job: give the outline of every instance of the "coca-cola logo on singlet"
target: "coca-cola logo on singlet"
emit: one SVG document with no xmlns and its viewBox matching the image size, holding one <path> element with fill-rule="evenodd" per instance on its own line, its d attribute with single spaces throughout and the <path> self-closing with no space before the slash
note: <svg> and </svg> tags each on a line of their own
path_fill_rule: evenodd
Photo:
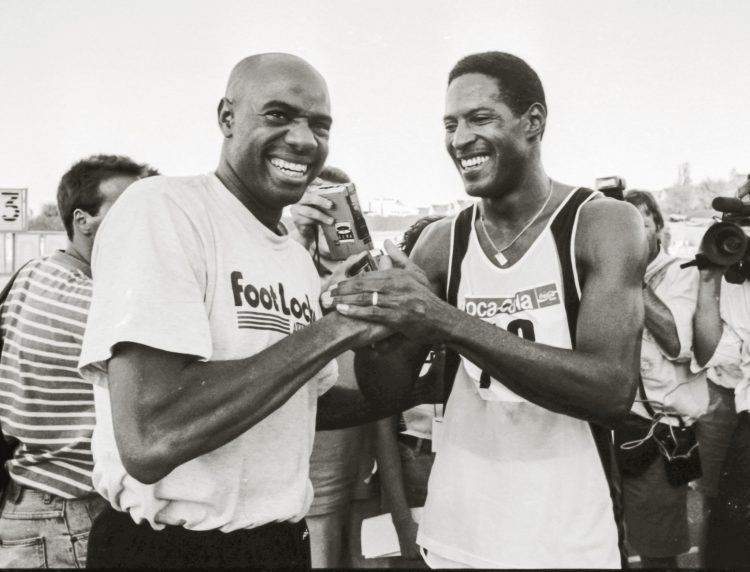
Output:
<svg viewBox="0 0 750 572">
<path fill-rule="evenodd" d="M 561 300 L 556 284 L 552 283 L 538 287 L 520 291 L 512 295 L 504 297 L 465 297 L 464 311 L 470 315 L 482 318 L 490 318 L 498 314 L 514 314 L 521 311 L 547 307 L 560 304 Z"/>
</svg>

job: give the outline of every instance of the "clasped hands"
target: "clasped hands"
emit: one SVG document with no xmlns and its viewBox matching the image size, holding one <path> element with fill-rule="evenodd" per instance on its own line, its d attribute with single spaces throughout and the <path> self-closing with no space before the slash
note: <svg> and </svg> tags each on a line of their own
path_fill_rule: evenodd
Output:
<svg viewBox="0 0 750 572">
<path fill-rule="evenodd" d="M 422 270 L 388 239 L 384 245 L 386 254 L 377 259 L 379 270 L 365 273 L 346 279 L 345 272 L 365 255 L 355 255 L 346 260 L 336 272 L 329 288 L 320 298 L 324 309 L 334 309 L 344 316 L 385 326 L 409 338 L 429 344 L 436 331 L 432 326 L 438 306 L 444 303 L 434 294 L 435 288 Z"/>
</svg>

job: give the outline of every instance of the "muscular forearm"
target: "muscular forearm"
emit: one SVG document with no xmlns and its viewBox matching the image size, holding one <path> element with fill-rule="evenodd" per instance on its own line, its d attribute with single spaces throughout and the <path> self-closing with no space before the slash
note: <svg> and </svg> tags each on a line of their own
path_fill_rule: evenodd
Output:
<svg viewBox="0 0 750 572">
<path fill-rule="evenodd" d="M 251 357 L 237 360 L 200 362 L 180 354 L 172 354 L 137 344 L 119 344 L 109 364 L 110 385 L 116 440 L 127 471 L 142 482 L 155 482 L 183 463 L 213 450 L 239 436 L 278 408 L 335 356 L 352 346 L 351 331 L 340 318 L 332 314 Z"/>
<path fill-rule="evenodd" d="M 681 350 L 680 342 L 676 326 L 673 315 L 669 309 L 654 292 L 650 286 L 646 286 L 643 290 L 643 295 L 645 311 L 645 327 L 650 332 L 654 339 L 664 352 L 671 358 L 675 358 L 680 354 Z"/>
<path fill-rule="evenodd" d="M 605 425 L 610 425 L 629 411 L 636 391 L 638 375 L 638 347 L 612 347 L 609 355 L 587 351 L 581 345 L 575 350 L 563 349 L 525 340 L 489 324 L 463 316 L 457 313 L 453 336 L 447 344 L 520 396 L 549 410 Z M 638 316 L 628 316 L 621 324 L 623 328 L 638 330 Z"/>
<path fill-rule="evenodd" d="M 631 205 L 593 200 L 582 208 L 575 250 L 581 286 L 581 292 L 577 315 L 568 315 L 568 320 L 575 320 L 574 350 L 552 347 L 525 329 L 537 319 L 546 326 L 547 317 L 533 310 L 518 316 L 512 321 L 524 326 L 518 333 L 526 340 L 495 326 L 506 323 L 505 316 L 473 316 L 445 302 L 440 295 L 449 279 L 450 226 L 437 226 L 427 239 L 423 236 L 412 254 L 414 259 L 403 260 L 400 253 L 387 248 L 395 269 L 370 273 L 339 284 L 331 293 L 338 312 L 351 317 L 388 325 L 413 342 L 396 348 L 388 356 L 375 356 L 361 350 L 363 368 L 357 362 L 357 375 L 373 377 L 370 387 L 398 387 L 404 379 L 415 379 L 423 359 L 416 361 L 412 350 L 420 344 L 445 345 L 461 354 L 520 396 L 550 410 L 608 425 L 629 412 L 637 388 L 640 347 L 644 316 L 641 288 L 647 252 L 640 215 Z M 623 240 L 617 244 L 604 239 L 612 234 L 616 228 Z M 369 295 L 378 291 L 380 303 L 373 305 Z M 486 296 L 493 290 L 485 286 Z"/>
<path fill-rule="evenodd" d="M 693 320 L 694 342 L 694 353 L 696 360 L 700 366 L 704 366 L 712 357 L 721 338 L 723 330 L 720 314 L 720 295 L 722 274 L 718 272 L 701 271 L 700 283 L 696 308 Z"/>
<path fill-rule="evenodd" d="M 379 420 L 401 410 L 399 405 L 388 408 L 367 399 L 359 390 L 342 387 L 333 387 L 319 398 L 316 421 L 316 430 L 328 430 L 344 428 Z"/>
<path fill-rule="evenodd" d="M 445 304 L 439 313 L 442 317 L 432 320 L 430 329 L 437 343 L 444 343 L 464 356 L 519 395 L 547 409 L 604 425 L 609 425 L 630 411 L 637 387 L 639 346 L 642 323 L 642 309 L 634 304 L 634 310 L 618 324 L 622 330 L 633 332 L 624 341 L 608 343 L 608 353 L 588 351 L 585 339 L 576 350 L 558 348 L 525 340 Z M 368 386 L 384 392 L 389 388 L 405 388 L 417 377 L 428 348 L 413 341 L 404 341 L 396 347 L 380 352 L 364 349 L 357 351 L 356 368 L 358 377 L 368 381 Z M 442 381 L 428 374 L 412 391 L 419 394 L 427 394 L 433 383 Z M 419 403 L 431 400 L 418 398 Z"/>
</svg>

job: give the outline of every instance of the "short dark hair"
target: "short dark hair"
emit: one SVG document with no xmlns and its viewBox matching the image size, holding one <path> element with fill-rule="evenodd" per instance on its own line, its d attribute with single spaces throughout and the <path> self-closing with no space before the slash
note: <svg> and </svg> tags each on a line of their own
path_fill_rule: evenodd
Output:
<svg viewBox="0 0 750 572">
<path fill-rule="evenodd" d="M 103 201 L 103 197 L 99 191 L 101 183 L 111 178 L 119 176 L 134 176 L 140 178 L 159 174 L 157 170 L 146 164 L 140 164 L 125 156 L 98 154 L 78 161 L 64 174 L 58 186 L 57 197 L 58 210 L 67 233 L 69 239 L 73 240 L 73 214 L 76 209 L 80 209 L 92 215 L 97 215 Z"/>
<path fill-rule="evenodd" d="M 643 208 L 647 214 L 651 215 L 658 231 L 664 227 L 664 219 L 657 201 L 651 192 L 640 190 L 629 190 L 624 195 L 624 200 L 638 208 Z"/>
<path fill-rule="evenodd" d="M 405 254 L 409 255 L 414 247 L 419 237 L 427 226 L 443 218 L 443 215 L 429 215 L 421 218 L 415 222 L 404 232 L 402 240 L 399 245 L 402 250 Z"/>
<path fill-rule="evenodd" d="M 475 73 L 483 74 L 496 80 L 505 104 L 517 115 L 523 114 L 535 103 L 539 103 L 547 110 L 546 98 L 542 84 L 536 72 L 523 59 L 508 53 L 492 51 L 472 54 L 460 59 L 449 73 L 448 84 L 458 77 L 466 74 Z"/>
</svg>

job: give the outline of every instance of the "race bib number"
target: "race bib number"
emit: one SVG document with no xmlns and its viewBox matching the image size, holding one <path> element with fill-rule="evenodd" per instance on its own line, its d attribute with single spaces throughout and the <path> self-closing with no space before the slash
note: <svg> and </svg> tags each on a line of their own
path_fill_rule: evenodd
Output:
<svg viewBox="0 0 750 572">
<path fill-rule="evenodd" d="M 481 398 L 488 401 L 526 402 L 527 400 L 518 395 L 514 392 L 506 387 L 502 382 L 492 377 L 486 372 L 481 369 L 468 359 L 462 358 L 465 369 L 474 383 Z M 535 341 L 535 334 L 533 322 L 527 319 L 515 319 L 508 323 L 506 328 L 508 332 L 530 341 Z"/>
</svg>

